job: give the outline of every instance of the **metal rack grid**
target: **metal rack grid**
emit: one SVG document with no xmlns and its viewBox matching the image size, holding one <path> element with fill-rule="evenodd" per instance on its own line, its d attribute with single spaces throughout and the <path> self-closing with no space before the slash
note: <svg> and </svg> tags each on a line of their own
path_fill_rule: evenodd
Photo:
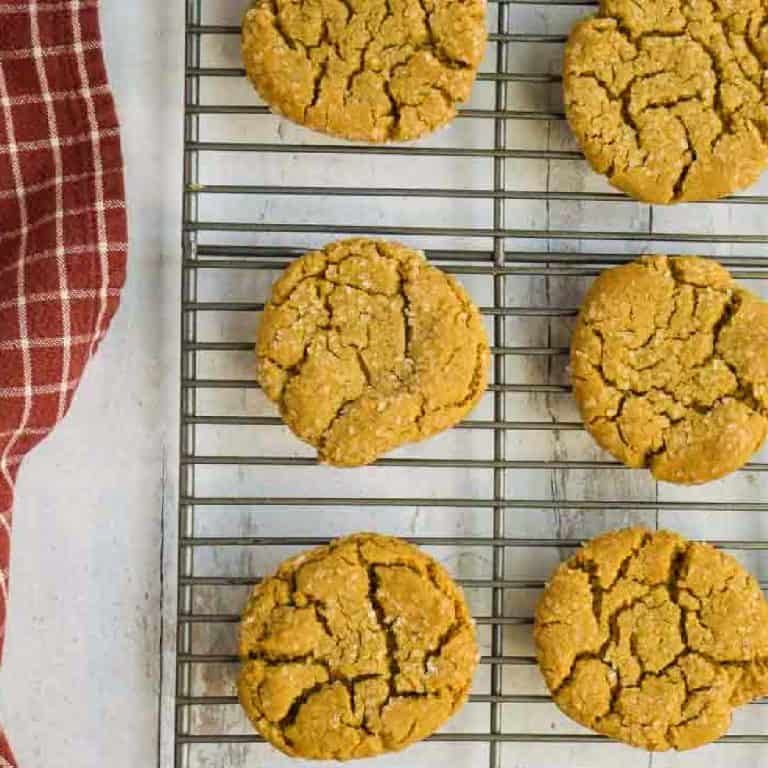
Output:
<svg viewBox="0 0 768 768">
<path fill-rule="evenodd" d="M 575 147 L 552 140 L 564 126 L 556 67 L 538 70 L 538 47 L 561 48 L 565 30 L 540 29 L 536 16 L 571 19 L 593 10 L 583 0 L 498 0 L 490 5 L 489 53 L 476 85 L 483 98 L 461 110 L 456 124 L 487 137 L 487 145 L 463 144 L 447 131 L 445 140 L 402 146 L 361 146 L 326 140 L 298 129 L 255 130 L 274 118 L 249 90 L 237 91 L 244 78 L 234 56 L 239 31 L 229 2 L 186 0 L 185 178 L 184 182 L 178 643 L 175 736 L 177 766 L 243 765 L 262 740 L 240 722 L 232 684 L 236 662 L 233 638 L 243 595 L 280 556 L 354 528 L 357 513 L 388 532 L 401 515 L 439 510 L 448 530 L 393 531 L 435 551 L 482 559 L 482 575 L 455 574 L 477 605 L 476 617 L 485 651 L 470 705 L 476 715 L 429 738 L 419 754 L 430 765 L 440 744 L 477 746 L 481 751 L 454 754 L 455 765 L 511 765 L 505 745 L 526 742 L 532 766 L 572 760 L 568 747 L 614 747 L 607 740 L 558 721 L 548 696 L 528 679 L 535 660 L 515 632 L 530 633 L 531 604 L 547 573 L 535 563 L 560 558 L 597 530 L 635 521 L 688 526 L 692 536 L 707 522 L 706 534 L 768 578 L 768 535 L 761 518 L 768 510 L 765 453 L 714 491 L 678 495 L 622 468 L 592 447 L 567 401 L 569 389 L 563 368 L 568 326 L 585 283 L 601 270 L 646 249 L 692 251 L 716 256 L 757 291 L 768 291 L 768 234 L 755 213 L 768 197 L 755 191 L 705 206 L 687 206 L 678 217 L 633 203 L 622 196 L 552 171 L 557 165 L 583 162 Z M 253 406 L 258 389 L 245 363 L 221 364 L 222 357 L 251 355 L 253 329 L 270 279 L 308 245 L 355 233 L 429 243 L 426 257 L 477 288 L 493 346 L 493 377 L 485 403 L 435 455 L 429 446 L 386 458 L 359 474 L 358 492 L 318 467 L 309 453 L 274 450 L 280 419 Z M 404 204 L 423 206 L 427 218 L 435 201 L 460 216 L 468 208 L 474 212 L 471 223 L 374 223 L 339 217 L 353 206 L 362 214 Z M 298 164 L 303 171 L 329 159 L 357 163 L 375 182 L 366 184 L 289 183 Z M 458 163 L 452 182 L 423 186 L 429 170 L 404 186 L 376 169 L 390 161 Z M 728 734 L 717 745 L 742 745 L 728 760 L 753 764 L 768 736 L 768 722 L 759 701 L 744 731 Z M 545 167 L 541 187 L 517 183 L 526 162 Z M 304 532 L 295 519 L 327 516 L 325 535 Z M 516 141 L 531 126 L 547 139 L 546 146 Z M 229 121 L 247 120 L 247 128 L 234 137 L 226 133 Z M 308 489 L 303 494 L 267 492 L 278 475 L 280 489 Z M 651 764 L 644 755 L 620 753 L 628 764 Z M 528 339 L 519 326 L 532 321 L 540 337 Z M 537 519 L 553 522 L 552 535 L 538 534 Z M 402 493 L 367 494 L 399 484 L 407 485 Z M 243 301 L 241 288 L 254 285 L 262 292 Z M 520 65 L 519 46 L 532 61 L 533 70 Z M 444 481 L 447 474 L 469 478 L 464 485 Z M 254 168 L 240 181 L 236 162 Z M 550 713 L 538 720 L 520 708 Z M 535 753 L 537 745 L 564 751 Z M 462 492 L 441 494 L 443 483 Z M 425 494 L 409 496 L 411 482 Z M 724 523 L 726 513 L 746 522 Z M 454 183 L 464 173 L 473 183 Z M 520 301 L 519 285 L 531 291 Z M 248 449 L 228 450 L 244 440 Z M 715 224 L 697 229 L 700 218 Z"/>
</svg>

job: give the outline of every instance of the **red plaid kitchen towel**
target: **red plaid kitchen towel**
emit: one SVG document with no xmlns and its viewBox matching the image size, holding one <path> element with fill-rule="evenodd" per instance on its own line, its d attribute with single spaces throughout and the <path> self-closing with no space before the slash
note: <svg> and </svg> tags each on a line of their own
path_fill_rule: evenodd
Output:
<svg viewBox="0 0 768 768">
<path fill-rule="evenodd" d="M 13 487 L 21 461 L 66 413 L 87 361 L 94 353 L 117 308 L 124 281 L 127 237 L 121 152 L 118 123 L 103 60 L 97 0 L 0 0 L 0 655 L 5 631 Z M 16 765 L 0 727 L 0 768 Z"/>
</svg>

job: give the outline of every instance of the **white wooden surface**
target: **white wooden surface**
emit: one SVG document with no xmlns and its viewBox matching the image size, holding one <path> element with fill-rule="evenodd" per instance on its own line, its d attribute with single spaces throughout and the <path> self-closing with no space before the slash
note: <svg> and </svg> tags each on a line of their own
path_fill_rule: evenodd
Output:
<svg viewBox="0 0 768 768">
<path fill-rule="evenodd" d="M 171 766 L 173 605 L 178 337 L 177 326 L 183 1 L 104 0 L 103 14 L 112 76 L 123 121 L 132 235 L 130 274 L 124 305 L 98 359 L 90 369 L 66 424 L 32 457 L 22 472 L 15 528 L 10 634 L 0 685 L 0 710 L 25 768 L 100 767 Z M 486 188 L 491 162 L 380 157 L 226 154 L 203 156 L 200 179 L 206 183 L 333 184 Z M 197 492 L 202 495 L 312 495 L 319 484 L 339 495 L 490 496 L 488 470 L 426 470 L 413 475 L 389 468 L 346 473 L 314 468 L 281 473 L 253 467 L 200 468 Z M 302 510 L 211 507 L 198 519 L 197 535 L 324 535 L 366 529 L 411 535 L 488 535 L 488 510 Z M 382 225 L 491 226 L 490 207 L 485 201 L 422 200 L 417 207 L 391 198 L 351 203 L 343 199 L 203 196 L 200 216 L 206 220 L 340 222 Z M 671 232 L 684 226 L 702 233 L 753 233 L 761 230 L 760 209 L 725 205 L 659 210 L 630 203 L 508 202 L 507 226 Z M 767 492 L 762 476 L 743 473 L 693 492 L 658 486 L 643 472 L 509 471 L 507 495 L 543 499 L 758 499 Z M 508 768 L 567 768 L 724 765 L 740 768 L 768 762 L 765 751 L 750 745 L 726 752 L 716 746 L 682 757 L 654 756 L 612 744 L 508 746 L 502 750 Z M 649 512 L 555 512 L 508 512 L 508 536 L 583 537 L 631 522 L 657 523 Z M 207 455 L 267 452 L 305 456 L 307 450 L 280 428 L 210 427 L 198 431 L 198 452 Z M 509 187 L 574 191 L 608 189 L 578 161 L 514 160 L 507 165 Z M 273 117 L 209 117 L 202 122 L 205 140 L 318 143 L 326 140 Z M 507 458 L 568 459 L 602 458 L 585 434 L 566 432 L 509 433 Z M 768 530 L 759 515 L 725 516 L 691 512 L 658 520 L 694 537 L 767 537 Z M 507 281 L 508 304 L 576 306 L 588 281 L 518 276 Z M 273 566 L 286 550 L 201 549 L 195 563 L 199 575 L 258 575 Z M 201 746 L 191 751 L 190 768 L 277 768 L 291 763 L 262 745 Z M 484 764 L 487 746 L 430 744 L 376 763 L 382 766 L 468 768 Z M 200 273 L 200 300 L 262 301 L 273 274 L 221 271 Z M 400 455 L 489 458 L 491 432 L 461 432 L 403 450 Z M 535 149 L 572 149 L 573 141 L 561 123 L 508 121 L 509 147 Z M 536 317 L 508 320 L 508 345 L 567 345 L 569 322 Z M 550 706 L 506 706 L 505 730 L 572 733 L 576 728 Z M 563 396 L 525 395 L 508 398 L 508 419 L 574 420 L 573 404 Z M 560 34 L 584 8 L 513 6 L 515 30 Z M 275 413 L 257 392 L 202 391 L 198 412 L 223 415 Z M 253 337 L 255 314 L 207 313 L 199 320 L 202 341 L 243 341 Z M 509 358 L 508 381 L 561 383 L 566 379 L 563 359 Z M 196 733 L 244 733 L 249 729 L 238 707 L 198 707 L 191 720 Z M 460 120 L 426 144 L 487 147 L 494 139 L 489 121 Z M 250 354 L 200 354 L 199 376 L 245 378 L 253 373 Z M 558 71 L 559 46 L 514 45 L 512 70 L 526 72 Z M 559 552 L 511 552 L 506 565 L 508 578 L 545 578 Z M 488 552 L 458 548 L 440 552 L 451 572 L 464 577 L 489 577 Z M 240 80 L 210 78 L 202 83 L 205 102 L 257 103 L 254 93 Z M 235 589 L 198 590 L 195 607 L 200 613 L 238 612 L 246 592 Z M 509 108 L 558 108 L 558 90 L 512 83 Z M 213 35 L 205 39 L 203 66 L 238 67 L 237 38 Z M 233 669 L 208 664 L 195 675 L 195 694 L 230 695 Z M 233 625 L 196 629 L 197 649 L 221 653 L 233 651 Z M 246 0 L 205 0 L 205 24 L 236 24 Z M 505 692 L 542 692 L 535 669 L 511 668 L 505 678 Z M 553 243 L 552 248 L 642 252 L 648 243 Z M 487 709 L 472 705 L 448 728 L 487 731 Z M 531 653 L 529 627 L 509 628 L 504 653 Z M 737 716 L 734 733 L 768 729 L 766 716 L 752 708 Z M 479 303 L 491 304 L 490 282 L 470 277 L 465 283 Z M 509 595 L 509 613 L 529 612 L 536 594 Z M 472 106 L 492 107 L 492 89 L 484 82 L 475 89 Z M 482 247 L 477 240 L 442 239 L 438 247 Z M 510 247 L 548 250 L 547 241 L 511 242 Z M 487 692 L 487 668 L 477 678 L 477 692 Z M 469 597 L 486 614 L 488 594 Z M 206 236 L 206 242 L 235 242 L 228 234 Z M 491 402 L 485 402 L 476 417 L 488 418 Z M 164 610 L 166 619 L 162 656 L 160 629 Z M 161 658 L 166 686 L 160 698 Z M 767 253 L 755 245 L 744 253 Z M 245 234 L 237 242 L 258 242 Z"/>
<path fill-rule="evenodd" d="M 119 314 L 96 359 L 89 368 L 66 421 L 22 466 L 15 511 L 9 632 L 0 680 L 0 715 L 23 768 L 146 768 L 157 764 L 160 663 L 161 523 L 164 508 L 170 526 L 176 516 L 172 482 L 176 464 L 177 422 L 178 292 L 183 34 L 183 1 L 104 0 L 102 14 L 108 62 L 123 126 L 131 241 L 128 282 Z"/>
</svg>

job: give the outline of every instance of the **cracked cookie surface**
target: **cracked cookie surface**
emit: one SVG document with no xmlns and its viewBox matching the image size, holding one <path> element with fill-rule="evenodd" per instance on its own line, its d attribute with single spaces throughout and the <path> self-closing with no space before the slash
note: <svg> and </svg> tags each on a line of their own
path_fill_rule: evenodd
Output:
<svg viewBox="0 0 768 768">
<path fill-rule="evenodd" d="M 440 564 L 413 546 L 398 539 L 372 534 L 349 536 L 284 562 L 275 575 L 258 584 L 245 610 L 241 623 L 240 654 L 243 663 L 238 684 L 240 701 L 256 729 L 277 748 L 290 755 L 315 759 L 346 759 L 367 757 L 404 748 L 434 732 L 465 703 L 479 656 L 474 627 L 462 593 Z"/>
<path fill-rule="evenodd" d="M 248 76 L 264 100 L 283 116 L 312 129 L 348 139 L 371 142 L 411 140 L 447 124 L 456 114 L 456 104 L 468 99 L 486 44 L 485 0 L 259 0 L 246 14 L 243 25 L 243 59 Z"/>
<path fill-rule="evenodd" d="M 717 739 L 729 728 L 733 708 L 768 693 L 768 605 L 756 580 L 732 557 L 706 544 L 689 542 L 674 533 L 633 528 L 607 533 L 591 541 L 554 572 L 537 607 L 534 632 L 539 665 L 556 704 L 570 717 L 593 730 L 632 745 L 650 750 L 690 749 Z"/>
<path fill-rule="evenodd" d="M 660 204 L 716 199 L 751 185 L 768 166 L 768 0 L 651 0 L 641 3 L 630 0 L 601 0 L 599 15 L 575 25 L 566 47 L 564 77 L 566 115 L 588 161 L 597 172 L 605 174 L 613 185 L 637 199 Z"/>
<path fill-rule="evenodd" d="M 361 466 L 402 444 L 427 438 L 457 423 L 472 409 L 485 391 L 490 353 L 480 314 L 457 280 L 428 264 L 422 255 L 397 243 L 357 239 L 337 242 L 295 260 L 274 286 L 257 334 L 258 379 L 267 397 L 278 403 L 283 419 L 296 435 L 317 448 L 320 461 L 337 466 Z"/>
<path fill-rule="evenodd" d="M 768 304 L 736 285 L 727 271 L 715 261 L 696 257 L 646 256 L 637 261 L 605 271 L 595 280 L 582 305 L 571 342 L 571 374 L 574 392 L 586 427 L 599 444 L 630 467 L 649 467 L 656 479 L 685 484 L 703 483 L 723 476 L 743 466 L 764 442 L 768 430 Z"/>
</svg>

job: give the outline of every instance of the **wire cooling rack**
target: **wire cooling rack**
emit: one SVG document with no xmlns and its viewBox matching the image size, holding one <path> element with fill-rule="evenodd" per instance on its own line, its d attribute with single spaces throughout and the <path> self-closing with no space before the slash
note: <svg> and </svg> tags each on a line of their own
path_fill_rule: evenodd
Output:
<svg viewBox="0 0 768 768">
<path fill-rule="evenodd" d="M 764 580 L 768 575 L 768 465 L 765 451 L 741 472 L 702 488 L 683 489 L 656 484 L 646 472 L 625 470 L 597 449 L 584 432 L 569 395 L 566 356 L 570 326 L 585 288 L 599 271 L 647 250 L 715 255 L 754 291 L 768 295 L 767 184 L 720 203 L 656 208 L 629 202 L 589 172 L 563 121 L 559 74 L 562 46 L 571 22 L 595 9 L 580 0 L 509 0 L 489 4 L 489 49 L 470 102 L 448 129 L 414 145 L 358 146 L 314 134 L 274 117 L 245 82 L 239 59 L 240 0 L 187 0 L 185 118 L 178 651 L 175 736 L 177 768 L 288 764 L 250 729 L 235 700 L 236 629 L 239 612 L 253 583 L 291 553 L 345 533 L 368 529 L 405 536 L 440 558 L 465 589 L 477 621 L 483 656 L 470 702 L 441 732 L 399 756 L 380 758 L 377 766 L 518 767 L 617 765 L 753 766 L 768 763 L 768 709 L 759 702 L 739 710 L 730 733 L 717 744 L 676 758 L 632 750 L 584 731 L 558 713 L 544 689 L 534 663 L 531 635 L 532 608 L 550 570 L 585 537 L 630 523 L 672 527 L 691 538 L 708 538 L 727 548 Z M 289 435 L 254 383 L 252 338 L 271 283 L 291 258 L 314 246 L 350 234 L 392 237 L 425 250 L 428 258 L 459 277 L 483 310 L 494 352 L 492 383 L 484 400 L 468 420 L 439 438 L 399 450 L 370 469 L 341 471 L 317 466 L 311 452 Z"/>
</svg>

